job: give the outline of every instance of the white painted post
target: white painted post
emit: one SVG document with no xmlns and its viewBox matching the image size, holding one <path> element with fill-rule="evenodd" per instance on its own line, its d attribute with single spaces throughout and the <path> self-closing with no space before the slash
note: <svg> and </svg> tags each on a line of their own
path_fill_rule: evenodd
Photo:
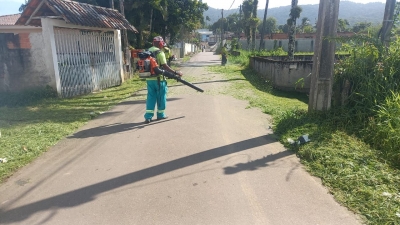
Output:
<svg viewBox="0 0 400 225">
<path fill-rule="evenodd" d="M 114 46 L 115 56 L 118 63 L 119 63 L 119 67 L 121 79 L 121 85 L 124 81 L 124 74 L 122 58 L 121 43 L 121 34 L 120 30 L 115 30 L 114 33 Z"/>
<path fill-rule="evenodd" d="M 45 59 L 46 67 L 49 73 L 50 74 L 54 74 L 54 79 L 52 79 L 51 83 L 53 88 L 57 90 L 58 95 L 61 96 L 61 85 L 59 73 L 58 63 L 57 58 L 55 41 L 54 32 L 54 25 L 51 19 L 46 18 L 42 18 L 41 20 L 42 28 L 43 40 L 45 44 L 44 43 L 44 48 L 43 50 Z"/>
</svg>

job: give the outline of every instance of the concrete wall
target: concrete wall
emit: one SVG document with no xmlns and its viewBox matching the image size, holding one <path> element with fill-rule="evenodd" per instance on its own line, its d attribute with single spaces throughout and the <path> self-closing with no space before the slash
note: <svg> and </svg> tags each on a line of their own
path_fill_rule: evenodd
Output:
<svg viewBox="0 0 400 225">
<path fill-rule="evenodd" d="M 256 71 L 262 78 L 266 80 L 270 80 L 273 84 L 274 88 L 282 90 L 295 91 L 306 93 L 310 92 L 309 91 L 311 82 L 312 62 L 311 60 L 306 61 L 300 60 L 290 61 L 281 61 L 280 58 L 250 57 L 250 67 Z"/>
<path fill-rule="evenodd" d="M 192 44 L 188 43 L 185 43 L 184 46 L 183 54 L 186 55 L 189 53 L 194 52 L 193 49 Z"/>
<path fill-rule="evenodd" d="M 295 48 L 295 52 L 314 52 L 315 41 L 314 39 L 306 38 L 297 38 L 296 41 Z M 288 39 L 278 39 L 274 40 L 270 39 L 265 39 L 265 49 L 268 50 L 272 50 L 278 47 L 282 47 L 284 51 L 288 51 Z M 242 49 L 248 49 L 247 40 L 240 40 L 240 44 Z M 256 48 L 258 51 L 260 44 L 260 39 L 256 39 Z M 335 48 L 339 48 L 341 46 L 338 42 Z M 251 47 L 251 42 L 250 45 Z"/>
<path fill-rule="evenodd" d="M 174 55 L 176 55 L 177 58 L 182 58 L 186 55 L 190 53 L 193 53 L 198 51 L 198 47 L 196 45 L 188 43 L 180 42 L 181 43 L 177 43 L 171 48 L 173 56 Z"/>
<path fill-rule="evenodd" d="M 44 43 L 42 33 L 35 32 L 33 33 L 21 33 L 17 34 L 11 33 L 0 33 L 0 91 L 19 91 L 39 87 L 44 87 L 51 84 L 53 74 L 51 74 L 47 71 L 45 59 L 43 51 L 44 47 Z"/>
</svg>

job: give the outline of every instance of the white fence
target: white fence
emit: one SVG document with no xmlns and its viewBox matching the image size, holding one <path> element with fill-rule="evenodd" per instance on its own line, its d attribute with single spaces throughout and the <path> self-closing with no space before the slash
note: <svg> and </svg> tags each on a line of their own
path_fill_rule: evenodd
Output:
<svg viewBox="0 0 400 225">
<path fill-rule="evenodd" d="M 121 79 L 119 71 L 119 63 L 116 58 L 115 54 L 114 37 L 114 32 L 106 32 L 61 28 L 54 28 L 57 58 L 61 87 L 61 97 L 70 97 L 85 94 L 121 84 Z"/>
</svg>

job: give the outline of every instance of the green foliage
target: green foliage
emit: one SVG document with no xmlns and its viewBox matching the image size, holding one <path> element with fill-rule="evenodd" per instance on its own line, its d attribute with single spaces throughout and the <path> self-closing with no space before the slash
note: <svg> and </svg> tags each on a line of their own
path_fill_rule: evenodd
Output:
<svg viewBox="0 0 400 225">
<path fill-rule="evenodd" d="M 353 94 L 349 96 L 362 102 L 361 103 L 348 100 L 345 107 L 337 107 L 328 112 L 308 113 L 306 109 L 307 105 L 307 99 L 295 107 L 294 103 L 286 104 L 287 99 L 279 99 L 282 95 L 272 89 L 271 83 L 262 79 L 249 69 L 240 70 L 244 77 L 251 83 L 252 87 L 236 82 L 233 87 L 233 95 L 239 98 L 247 100 L 252 107 L 259 107 L 263 112 L 273 115 L 274 133 L 279 135 L 280 141 L 287 147 L 295 151 L 309 171 L 314 175 L 320 177 L 325 185 L 340 203 L 362 216 L 366 224 L 400 224 L 400 173 L 399 168 L 400 156 L 398 146 L 400 146 L 400 95 L 398 91 L 391 91 L 399 82 L 394 77 L 400 67 L 400 59 L 396 59 L 400 52 L 398 43 L 392 43 L 392 47 L 387 54 L 377 40 L 365 36 L 355 38 L 351 44 L 345 44 L 343 51 L 352 52 L 352 56 L 340 61 L 336 68 L 340 75 L 334 78 L 338 79 L 343 75 L 356 81 L 358 85 L 369 84 L 363 88 L 356 88 L 354 82 L 351 90 L 359 90 L 359 94 Z M 281 50 L 273 52 L 255 52 L 241 51 L 240 56 L 230 56 L 231 64 L 248 65 L 249 57 L 256 55 L 260 56 L 286 54 Z M 294 139 L 308 133 L 312 141 L 304 145 L 289 145 L 287 138 Z M 228 67 L 219 70 L 230 76 L 234 76 L 235 72 Z M 374 105 L 367 105 L 374 102 L 364 98 L 375 97 L 382 100 Z M 368 88 L 373 91 L 367 96 Z M 373 93 L 379 90 L 385 93 Z M 382 83 L 387 90 L 383 90 Z"/>
<path fill-rule="evenodd" d="M 369 118 L 368 124 L 366 128 L 362 130 L 363 137 L 367 140 L 371 140 L 371 144 L 379 149 L 384 153 L 386 158 L 390 159 L 399 164 L 400 160 L 400 152 L 399 148 L 400 144 L 400 93 L 392 93 L 392 95 L 387 97 L 385 101 L 381 104 L 377 106 L 374 117 Z"/>
<path fill-rule="evenodd" d="M 131 97 L 132 93 L 145 87 L 145 82 L 135 79 L 131 79 L 120 86 L 107 89 L 97 93 L 67 99 L 55 98 L 54 91 L 50 89 L 31 91 L 18 95 L 9 93 L 3 98 L 3 93 L 0 94 L 1 101 L 0 110 L 0 154 L 1 158 L 7 158 L 8 163 L 0 163 L 0 183 L 18 169 L 26 165 L 46 151 L 53 145 L 63 138 L 73 133 L 80 127 L 86 123 L 109 109 L 116 104 L 127 98 Z"/>
<path fill-rule="evenodd" d="M 368 28 L 372 26 L 372 24 L 368 22 L 362 22 L 355 24 L 352 29 L 353 32 L 357 33 L 366 31 Z"/>
<path fill-rule="evenodd" d="M 344 32 L 349 31 L 348 26 L 350 26 L 350 25 L 347 19 L 343 19 L 339 18 L 338 21 L 338 26 L 337 31 L 340 32 Z"/>
<path fill-rule="evenodd" d="M 400 152 L 399 145 L 400 129 L 398 123 L 398 119 L 400 108 L 398 94 L 400 90 L 400 60 L 398 56 L 400 55 L 400 40 L 392 42 L 389 49 L 384 48 L 378 39 L 362 36 L 357 36 L 354 38 L 350 38 L 350 44 L 345 46 L 351 54 L 351 56 L 340 61 L 336 67 L 334 88 L 337 90 L 343 90 L 346 83 L 348 88 L 347 92 L 348 96 L 340 100 L 345 103 L 340 106 L 335 106 L 334 110 L 340 110 L 345 114 L 346 120 L 354 127 L 352 132 L 357 135 L 363 140 L 381 151 L 384 155 L 385 159 L 393 163 L 395 166 L 400 167 Z"/>
<path fill-rule="evenodd" d="M 241 46 L 240 45 L 239 39 L 237 38 L 233 38 L 231 41 L 231 46 L 232 46 L 230 50 L 233 51 L 239 50 Z"/>
<path fill-rule="evenodd" d="M 187 0 L 183 1 L 179 0 L 149 0 L 145 1 L 139 0 L 127 0 L 124 2 L 125 16 L 128 21 L 138 29 L 139 33 L 135 34 L 129 34 L 129 40 L 131 45 L 139 49 L 144 47 L 154 37 L 149 33 L 156 33 L 164 37 L 169 36 L 172 44 L 179 39 L 183 39 L 188 34 L 194 30 L 203 26 L 204 24 L 203 12 L 209 8 L 206 4 L 196 0 Z M 109 0 L 76 0 L 78 1 L 105 7 L 109 7 Z M 119 8 L 117 3 L 115 8 Z"/>
<path fill-rule="evenodd" d="M 278 31 L 277 22 L 276 18 L 272 17 L 268 17 L 265 22 L 265 31 L 264 33 L 268 35 L 269 33 L 270 35 L 277 32 Z M 258 25 L 258 30 L 261 31 L 262 29 L 263 23 L 260 23 L 259 27 Z"/>
<path fill-rule="evenodd" d="M 242 51 L 240 57 L 231 56 L 230 60 L 231 64 L 225 67 L 213 67 L 211 71 L 224 73 L 227 79 L 233 83 L 227 93 L 249 102 L 250 107 L 256 107 L 273 116 L 273 129 L 275 134 L 279 136 L 279 140 L 288 148 L 294 151 L 308 171 L 321 179 L 323 183 L 340 203 L 359 215 L 365 224 L 400 224 L 400 171 L 388 164 L 385 156 L 378 150 L 372 148 L 361 139 L 353 135 L 355 123 L 352 122 L 352 115 L 347 114 L 346 109 L 339 109 L 328 112 L 312 113 L 307 113 L 307 97 L 297 93 L 280 92 L 273 89 L 270 82 L 263 79 L 250 69 L 232 65 L 240 58 L 245 57 L 248 62 L 248 56 L 255 53 Z M 385 105 L 385 111 L 380 113 L 383 121 L 398 119 L 392 125 L 398 127 L 399 110 L 400 99 L 399 95 L 393 95 Z M 312 141 L 303 145 L 292 145 L 287 142 L 288 137 L 294 139 L 307 133 Z M 394 136 L 399 137 L 399 133 Z"/>
<path fill-rule="evenodd" d="M 289 35 L 288 52 L 288 56 L 289 60 L 293 60 L 294 59 L 295 45 L 295 41 L 296 23 L 296 19 L 298 19 L 299 18 L 302 11 L 302 8 L 297 5 L 298 3 L 298 1 L 296 0 L 292 0 L 291 8 L 290 13 L 290 17 L 287 21 L 287 25 L 289 26 L 289 31 L 288 29 Z"/>
<path fill-rule="evenodd" d="M 302 8 L 296 5 L 294 6 L 292 6 L 290 13 L 290 17 L 293 18 L 297 19 L 299 18 L 302 11 Z"/>
</svg>

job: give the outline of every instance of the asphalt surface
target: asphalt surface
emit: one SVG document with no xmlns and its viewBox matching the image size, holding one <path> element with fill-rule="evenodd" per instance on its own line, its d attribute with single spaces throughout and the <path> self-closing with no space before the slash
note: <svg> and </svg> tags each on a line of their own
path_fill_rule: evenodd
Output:
<svg viewBox="0 0 400 225">
<path fill-rule="evenodd" d="M 157 224 L 167 225 L 172 224 L 242 225 L 253 224 L 278 225 L 294 224 L 298 225 L 321 224 L 351 225 L 360 223 L 356 216 L 338 204 L 318 180 L 307 173 L 295 155 L 280 144 L 270 128 L 270 117 L 256 109 L 247 109 L 248 103 L 219 93 L 230 84 L 219 75 L 208 72 L 204 66 L 221 63 L 219 57 L 211 52 L 201 52 L 190 59 L 181 69 L 184 75 L 206 91 L 202 94 L 180 84 L 170 86 L 167 107 L 168 119 L 144 124 L 145 100 L 146 90 L 138 92 L 130 99 L 118 105 L 90 122 L 75 133 L 61 141 L 42 156 L 18 172 L 0 187 L 0 224 L 49 224 L 54 225 L 105 224 L 138 225 Z"/>
</svg>

